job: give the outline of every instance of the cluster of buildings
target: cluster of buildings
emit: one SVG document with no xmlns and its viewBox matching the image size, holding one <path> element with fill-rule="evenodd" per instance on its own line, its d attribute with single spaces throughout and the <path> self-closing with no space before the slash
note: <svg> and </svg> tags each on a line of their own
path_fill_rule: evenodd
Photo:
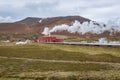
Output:
<svg viewBox="0 0 120 80">
<path fill-rule="evenodd" d="M 37 42 L 44 42 L 42 43 L 47 42 L 63 42 L 63 39 L 58 39 L 57 37 L 51 36 L 42 36 L 44 37 L 40 37 L 34 41 Z"/>
<path fill-rule="evenodd" d="M 19 40 L 20 41 L 14 41 L 6 40 L 0 41 L 1 42 L 5 43 L 14 42 L 16 44 L 28 44 L 36 42 L 37 43 L 44 43 L 57 42 L 63 42 L 63 39 L 58 38 L 54 36 L 42 36 L 34 40 L 30 40 L 28 39 L 23 41 Z"/>
</svg>

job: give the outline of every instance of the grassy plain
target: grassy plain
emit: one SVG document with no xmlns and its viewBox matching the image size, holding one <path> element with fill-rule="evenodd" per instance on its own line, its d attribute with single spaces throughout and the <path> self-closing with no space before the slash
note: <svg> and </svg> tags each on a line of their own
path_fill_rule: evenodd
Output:
<svg viewBox="0 0 120 80">
<path fill-rule="evenodd" d="M 61 45 L 47 44 L 31 44 L 25 45 L 5 44 L 0 44 L 0 80 L 49 80 L 89 80 L 115 80 L 120 79 L 120 47 L 108 47 L 80 46 Z M 64 62 L 65 61 L 74 61 L 72 62 Z M 64 61 L 63 62 L 59 62 L 59 61 L 60 60 Z M 47 60 L 49 61 L 41 61 L 43 60 Z M 53 62 L 49 60 L 54 60 Z M 58 61 L 58 62 L 54 62 L 57 61 Z"/>
</svg>

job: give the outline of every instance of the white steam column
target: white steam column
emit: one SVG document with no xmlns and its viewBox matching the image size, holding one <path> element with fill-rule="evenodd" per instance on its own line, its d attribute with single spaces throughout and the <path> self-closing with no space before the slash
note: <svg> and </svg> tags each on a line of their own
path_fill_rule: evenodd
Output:
<svg viewBox="0 0 120 80">
<path fill-rule="evenodd" d="M 43 32 L 41 33 L 47 36 L 50 36 L 50 32 L 48 27 L 45 27 Z"/>
</svg>

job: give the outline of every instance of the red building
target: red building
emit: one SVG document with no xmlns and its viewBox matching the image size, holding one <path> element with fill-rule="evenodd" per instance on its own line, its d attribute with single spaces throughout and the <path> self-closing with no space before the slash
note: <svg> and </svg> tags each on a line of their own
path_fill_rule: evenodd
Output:
<svg viewBox="0 0 120 80">
<path fill-rule="evenodd" d="M 63 39 L 59 39 L 55 37 L 49 36 L 51 37 L 47 36 L 48 37 L 45 36 L 43 37 L 39 37 L 41 38 L 36 39 L 36 42 L 63 42 Z"/>
</svg>

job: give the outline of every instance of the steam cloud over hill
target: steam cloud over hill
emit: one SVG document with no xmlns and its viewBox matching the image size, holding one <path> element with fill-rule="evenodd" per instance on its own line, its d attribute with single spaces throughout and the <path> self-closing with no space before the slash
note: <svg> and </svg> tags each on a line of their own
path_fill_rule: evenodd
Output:
<svg viewBox="0 0 120 80">
<path fill-rule="evenodd" d="M 120 22 L 118 21 L 109 21 L 105 26 L 103 23 L 95 24 L 95 22 L 93 21 L 87 22 L 87 21 L 82 23 L 82 25 L 79 21 L 75 20 L 75 22 L 72 22 L 74 23 L 70 26 L 65 24 L 54 26 L 50 31 L 51 33 L 54 32 L 67 31 L 71 33 L 76 33 L 83 34 L 87 33 L 100 34 L 106 31 L 108 31 L 112 34 L 114 32 L 120 32 Z"/>
</svg>

